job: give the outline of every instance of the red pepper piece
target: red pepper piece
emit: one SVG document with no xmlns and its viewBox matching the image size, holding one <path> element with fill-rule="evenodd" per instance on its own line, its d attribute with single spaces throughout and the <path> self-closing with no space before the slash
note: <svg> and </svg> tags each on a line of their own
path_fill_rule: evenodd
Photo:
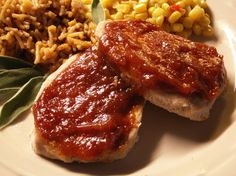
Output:
<svg viewBox="0 0 236 176">
<path fill-rule="evenodd" d="M 175 11 L 180 11 L 181 7 L 178 5 L 174 4 L 170 6 L 170 10 L 174 12 Z"/>
</svg>

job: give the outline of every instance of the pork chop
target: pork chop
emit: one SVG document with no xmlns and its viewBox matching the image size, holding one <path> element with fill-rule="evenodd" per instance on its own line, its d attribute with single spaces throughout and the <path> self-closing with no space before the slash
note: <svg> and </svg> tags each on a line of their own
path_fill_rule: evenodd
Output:
<svg viewBox="0 0 236 176">
<path fill-rule="evenodd" d="M 104 54 L 109 63 L 121 76 L 129 84 L 142 96 L 148 101 L 169 111 L 192 120 L 200 121 L 208 118 L 210 110 L 217 97 L 222 93 L 226 83 L 226 73 L 223 61 L 223 56 L 219 54 L 215 48 L 204 44 L 190 41 L 179 36 L 167 33 L 151 23 L 139 20 L 132 20 L 128 21 L 117 21 L 101 22 L 96 29 L 96 34 L 99 39 L 98 50 Z"/>
<path fill-rule="evenodd" d="M 143 98 L 137 96 L 135 92 L 112 70 L 107 65 L 102 57 L 98 55 L 96 46 L 80 55 L 75 55 L 68 59 L 57 71 L 50 75 L 43 84 L 32 109 L 34 117 L 35 126 L 32 138 L 32 143 L 34 151 L 39 154 L 50 158 L 57 159 L 67 162 L 79 161 L 80 162 L 108 162 L 125 157 L 136 141 L 144 103 Z"/>
</svg>

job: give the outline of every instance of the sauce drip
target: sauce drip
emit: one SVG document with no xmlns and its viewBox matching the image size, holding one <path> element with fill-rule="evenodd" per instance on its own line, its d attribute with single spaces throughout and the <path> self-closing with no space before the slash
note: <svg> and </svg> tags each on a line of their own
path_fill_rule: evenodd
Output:
<svg viewBox="0 0 236 176">
<path fill-rule="evenodd" d="M 217 51 L 214 47 L 210 47 L 204 44 L 193 42 L 178 36 L 172 35 L 165 32 L 150 23 L 142 21 L 120 21 L 116 22 L 108 22 L 105 27 L 105 33 L 100 37 L 98 50 L 105 54 L 110 63 L 118 72 L 122 73 L 122 77 L 134 87 L 142 95 L 146 90 L 151 89 L 160 88 L 166 91 L 175 92 L 188 96 L 197 94 L 208 99 L 212 99 L 217 96 L 218 91 L 223 82 L 224 73 L 223 57 L 217 53 Z"/>
<path fill-rule="evenodd" d="M 76 60 L 53 80 L 49 86 L 45 88 L 43 92 L 32 108 L 35 119 L 35 124 L 36 128 L 42 137 L 57 144 L 57 149 L 64 155 L 68 157 L 77 157 L 83 160 L 94 160 L 105 152 L 110 151 L 114 151 L 118 149 L 127 142 L 130 130 L 135 127 L 135 119 L 131 110 L 142 102 L 141 98 L 135 95 L 132 89 L 125 84 L 107 65 L 101 56 L 98 55 L 96 47 L 87 51 L 76 59 Z"/>
</svg>

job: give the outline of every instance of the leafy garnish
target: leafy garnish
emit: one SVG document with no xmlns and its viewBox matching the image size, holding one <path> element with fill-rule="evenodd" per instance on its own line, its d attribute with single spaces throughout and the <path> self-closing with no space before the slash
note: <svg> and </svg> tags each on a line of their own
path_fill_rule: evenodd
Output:
<svg viewBox="0 0 236 176">
<path fill-rule="evenodd" d="M 0 89 L 5 88 L 9 88 L 22 86 L 30 79 L 37 76 L 41 76 L 42 74 L 42 73 L 32 68 L 21 68 L 17 69 L 13 69 L 5 70 L 0 72 Z"/>
<path fill-rule="evenodd" d="M 6 56 L 0 56 L 0 102 L 2 105 L 0 111 L 0 130 L 6 126 L 16 119 L 20 114 L 26 110 L 31 107 L 44 79 L 43 74 L 37 67 L 23 60 L 17 58 Z"/>
<path fill-rule="evenodd" d="M 0 103 L 5 101 L 15 94 L 20 88 L 21 87 L 14 87 L 10 88 L 4 88 L 0 89 L 0 101 L 1 99 Z"/>
<path fill-rule="evenodd" d="M 93 21 L 97 24 L 102 21 L 105 20 L 105 13 L 103 8 L 100 2 L 100 0 L 93 0 L 92 5 L 92 15 Z"/>
<path fill-rule="evenodd" d="M 16 58 L 8 56 L 4 56 L 0 55 L 0 69 L 12 69 L 21 68 L 28 67 L 32 67 L 33 65 L 23 60 Z"/>
<path fill-rule="evenodd" d="M 44 77 L 43 76 L 40 76 L 33 78 L 27 82 L 24 86 L 19 89 L 15 95 L 2 105 L 2 107 L 0 111 L 0 129 L 4 128 L 5 126 L 9 124 L 13 121 L 23 112 L 29 108 L 30 108 L 35 99 L 38 92 L 44 79 Z"/>
</svg>

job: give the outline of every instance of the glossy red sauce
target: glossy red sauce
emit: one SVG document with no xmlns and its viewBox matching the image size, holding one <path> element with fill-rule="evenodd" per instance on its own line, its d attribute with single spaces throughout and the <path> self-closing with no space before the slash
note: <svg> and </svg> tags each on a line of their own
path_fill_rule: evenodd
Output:
<svg viewBox="0 0 236 176">
<path fill-rule="evenodd" d="M 209 99 L 213 98 L 217 95 L 218 91 L 222 84 L 224 75 L 223 57 L 217 53 L 217 50 L 213 47 L 208 46 L 204 44 L 192 42 L 181 37 L 169 34 L 161 30 L 156 26 L 144 21 L 120 21 L 118 22 L 111 22 L 105 25 L 105 33 L 101 36 L 98 49 L 105 54 L 111 65 L 124 75 L 129 75 L 129 77 L 124 76 L 122 77 L 129 81 L 142 95 L 145 90 L 152 88 L 161 88 L 166 91 L 177 92 L 186 95 L 190 95 L 199 94 Z"/>
<path fill-rule="evenodd" d="M 46 139 L 57 144 L 57 150 L 68 157 L 76 157 L 82 160 L 94 160 L 105 152 L 114 151 L 118 149 L 127 142 L 129 132 L 135 125 L 135 120 L 132 114 L 131 109 L 138 105 L 142 100 L 134 94 L 133 90 L 126 85 L 107 65 L 104 61 L 102 57 L 98 56 L 97 50 L 94 48 L 83 54 L 74 61 L 69 67 L 56 77 L 49 86 L 45 88 L 43 92 L 32 108 L 35 119 L 35 125 L 38 132 Z"/>
</svg>

